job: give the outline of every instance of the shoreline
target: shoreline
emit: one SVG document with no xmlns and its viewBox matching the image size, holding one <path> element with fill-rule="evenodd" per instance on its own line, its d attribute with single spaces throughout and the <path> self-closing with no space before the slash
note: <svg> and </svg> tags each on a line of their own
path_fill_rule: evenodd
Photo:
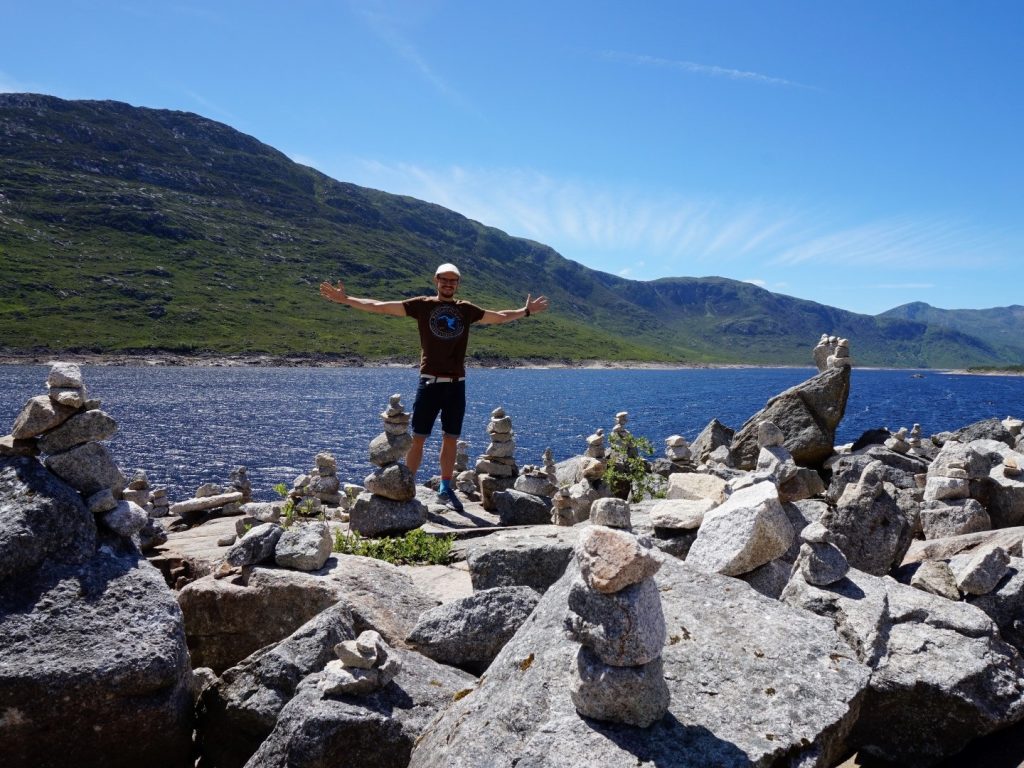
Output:
<svg viewBox="0 0 1024 768">
<path fill-rule="evenodd" d="M 418 360 L 414 358 L 393 357 L 368 360 L 357 357 L 337 357 L 322 355 L 189 355 L 171 353 L 130 354 L 126 353 L 60 353 L 44 352 L 19 354 L 0 352 L 0 365 L 46 365 L 56 360 L 96 366 L 129 367 L 287 367 L 334 368 L 414 368 Z M 466 358 L 467 369 L 584 370 L 684 370 L 795 369 L 814 368 L 814 365 L 751 363 L 702 363 L 599 360 L 548 360 L 533 358 L 510 359 L 506 358 L 478 359 Z M 935 375 L 1004 376 L 1024 376 L 1024 371 L 990 369 L 981 370 L 934 368 L 898 368 L 886 366 L 854 366 L 859 369 L 917 372 L 925 371 Z"/>
</svg>

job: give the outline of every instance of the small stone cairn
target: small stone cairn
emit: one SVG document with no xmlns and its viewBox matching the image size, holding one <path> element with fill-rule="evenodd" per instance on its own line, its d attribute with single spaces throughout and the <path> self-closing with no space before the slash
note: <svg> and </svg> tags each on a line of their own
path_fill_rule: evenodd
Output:
<svg viewBox="0 0 1024 768">
<path fill-rule="evenodd" d="M 479 487 L 477 473 L 469 467 L 469 443 L 464 440 L 458 440 L 456 449 L 455 476 L 455 487 L 462 494 L 471 500 L 479 500 Z"/>
<path fill-rule="evenodd" d="M 884 441 L 884 446 L 895 453 L 906 454 L 910 452 L 913 447 L 909 440 L 907 428 L 902 427 L 894 433 L 890 437 Z"/>
<path fill-rule="evenodd" d="M 337 475 L 337 464 L 334 455 L 328 452 L 319 452 L 314 459 L 315 467 L 308 473 L 299 476 L 293 481 L 293 486 L 288 495 L 294 500 L 298 511 L 312 514 L 329 513 L 324 508 L 331 508 L 330 516 L 336 516 L 339 507 L 343 506 L 343 499 L 341 491 L 341 483 Z"/>
<path fill-rule="evenodd" d="M 692 459 L 692 453 L 688 442 L 682 435 L 676 435 L 672 435 L 665 439 L 666 448 L 665 453 L 666 458 L 672 465 L 672 472 L 693 472 L 697 470 Z"/>
<path fill-rule="evenodd" d="M 339 642 L 334 649 L 337 659 L 328 662 L 317 685 L 327 695 L 363 695 L 371 693 L 388 685 L 401 670 L 401 663 L 378 633 L 372 630 L 363 631 L 356 639 Z"/>
<path fill-rule="evenodd" d="M 511 418 L 507 416 L 503 408 L 499 407 L 492 411 L 487 428 L 490 442 L 484 454 L 478 460 L 475 466 L 481 498 L 481 503 L 485 510 L 494 511 L 495 505 L 492 497 L 495 492 L 513 488 L 518 472 L 518 467 L 515 461 L 515 442 Z"/>
<path fill-rule="evenodd" d="M 379 536 L 405 533 L 422 525 L 426 519 L 426 508 L 416 497 L 415 477 L 403 461 L 413 440 L 408 431 L 410 416 L 404 410 L 398 393 L 391 396 L 387 409 L 381 414 L 384 424 L 384 431 L 372 440 L 369 447 L 369 461 L 377 467 L 364 481 L 366 491 L 358 495 L 350 511 L 349 525 L 352 531 L 364 536 Z"/>
<path fill-rule="evenodd" d="M 667 635 L 659 592 L 653 577 L 662 564 L 662 556 L 626 531 L 600 525 L 586 527 L 573 549 L 581 574 L 571 586 L 565 628 L 568 636 L 581 644 L 571 673 L 570 696 L 578 712 L 583 716 L 599 720 L 648 727 L 662 718 L 668 710 L 670 695 L 665 679 L 661 655 Z"/>
<path fill-rule="evenodd" d="M 591 505 L 598 499 L 613 495 L 603 477 L 607 465 L 607 453 L 603 429 L 599 428 L 587 438 L 587 448 L 580 465 L 582 478 L 563 492 L 561 491 L 553 497 L 552 522 L 557 525 L 573 525 L 589 518 Z"/>
<path fill-rule="evenodd" d="M 850 355 L 849 343 L 848 339 L 823 334 L 813 351 L 813 357 L 818 371 L 822 372 L 828 368 L 848 366 L 852 366 L 853 361 Z"/>
<path fill-rule="evenodd" d="M 515 490 L 541 497 L 552 497 L 558 489 L 555 466 L 550 448 L 546 448 L 542 458 L 543 466 L 526 465 L 522 468 L 513 486 Z"/>
<path fill-rule="evenodd" d="M 116 433 L 117 423 L 100 408 L 100 401 L 89 397 L 78 364 L 59 362 L 52 364 L 46 380 L 47 394 L 30 398 L 16 417 L 10 435 L 0 438 L 0 456 L 45 456 L 43 463 L 54 474 L 80 493 L 87 507 L 103 525 L 122 537 L 138 539 L 138 534 L 150 522 L 146 511 L 135 502 L 122 498 L 127 482 L 104 442 Z"/>
</svg>

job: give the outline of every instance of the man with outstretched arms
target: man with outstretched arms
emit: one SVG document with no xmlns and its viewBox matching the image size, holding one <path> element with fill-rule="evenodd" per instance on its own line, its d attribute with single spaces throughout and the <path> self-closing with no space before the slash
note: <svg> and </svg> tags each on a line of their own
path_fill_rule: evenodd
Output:
<svg viewBox="0 0 1024 768">
<path fill-rule="evenodd" d="M 441 482 L 439 495 L 444 502 L 459 511 L 463 508 L 452 484 L 456 455 L 456 444 L 461 432 L 465 408 L 465 358 L 470 324 L 501 324 L 524 318 L 548 309 L 549 301 L 543 296 L 533 299 L 528 295 L 524 307 L 499 311 L 485 310 L 471 303 L 454 298 L 460 284 L 461 273 L 454 264 L 444 263 L 435 272 L 436 296 L 424 296 L 398 301 L 384 301 L 348 296 L 342 283 L 321 283 L 320 292 L 325 299 L 371 313 L 411 317 L 417 320 L 421 347 L 420 377 L 412 414 L 413 440 L 405 462 L 414 475 L 422 462 L 424 445 L 440 413 L 443 434 L 440 455 Z"/>
</svg>

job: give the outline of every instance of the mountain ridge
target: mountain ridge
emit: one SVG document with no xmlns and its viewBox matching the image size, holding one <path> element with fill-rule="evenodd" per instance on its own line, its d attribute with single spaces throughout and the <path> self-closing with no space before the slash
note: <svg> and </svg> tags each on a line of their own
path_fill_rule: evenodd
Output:
<svg viewBox="0 0 1024 768">
<path fill-rule="evenodd" d="M 479 360 L 595 360 L 682 363 L 810 364 L 810 350 L 822 332 L 849 337 L 856 362 L 881 366 L 954 367 L 1019 363 L 1024 351 L 1002 328 L 1024 328 L 1024 316 L 983 315 L 985 322 L 944 315 L 890 311 L 877 316 L 860 315 L 722 277 L 673 277 L 639 282 L 590 269 L 535 241 L 514 237 L 437 205 L 335 180 L 226 125 L 192 113 L 136 107 L 112 101 L 67 101 L 42 95 L 0 94 L 0 278 L 11 289 L 0 295 L 0 346 L 10 351 L 38 348 L 115 354 L 137 352 L 302 355 L 374 360 L 416 350 L 414 324 L 352 312 L 320 300 L 315 289 L 322 279 L 344 279 L 352 294 L 394 298 L 430 293 L 432 268 L 440 261 L 456 261 L 466 277 L 460 297 L 497 309 L 521 304 L 527 292 L 548 294 L 553 309 L 540 320 L 475 330 L 471 352 Z"/>
</svg>

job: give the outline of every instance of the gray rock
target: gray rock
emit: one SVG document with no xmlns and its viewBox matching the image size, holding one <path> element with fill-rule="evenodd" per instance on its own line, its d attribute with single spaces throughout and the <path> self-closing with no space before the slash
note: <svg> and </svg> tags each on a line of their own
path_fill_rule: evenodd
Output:
<svg viewBox="0 0 1024 768">
<path fill-rule="evenodd" d="M 589 588 L 605 594 L 610 594 L 649 579 L 661 567 L 663 557 L 650 547 L 650 541 L 643 541 L 626 531 L 591 524 L 581 532 L 574 546 L 574 553 L 583 578 Z"/>
<path fill-rule="evenodd" d="M 832 473 L 827 495 L 834 502 L 840 498 L 847 485 L 857 483 L 867 467 L 874 462 L 880 462 L 883 466 L 880 470 L 883 479 L 898 488 L 917 489 L 916 476 L 928 471 L 929 463 L 918 457 L 895 453 L 879 445 L 870 445 L 854 453 L 837 456 L 827 462 L 826 466 Z"/>
<path fill-rule="evenodd" d="M 69 418 L 56 428 L 40 437 L 38 445 L 41 451 L 48 454 L 59 453 L 85 443 L 106 440 L 115 434 L 117 427 L 115 420 L 101 410 L 92 410 L 79 413 Z"/>
<path fill-rule="evenodd" d="M 248 768 L 310 768 L 332 766 L 372 766 L 376 768 L 406 768 L 414 744 L 432 722 L 454 699 L 472 690 L 475 679 L 466 673 L 437 663 L 415 652 L 393 649 L 392 654 L 401 665 L 403 672 L 389 685 L 365 696 L 329 695 L 318 687 L 324 673 L 314 673 L 300 684 L 294 697 L 283 709 L 271 734 L 247 764 Z"/>
<path fill-rule="evenodd" d="M 844 555 L 835 545 L 828 542 L 820 543 L 804 543 L 801 547 L 797 562 L 804 579 L 809 584 L 816 586 L 827 586 L 836 582 L 843 578 L 849 570 L 849 565 Z"/>
<path fill-rule="evenodd" d="M 572 671 L 570 696 L 577 711 L 581 716 L 609 722 L 623 723 L 645 729 L 665 716 L 669 706 L 670 692 L 664 677 L 664 666 L 660 656 L 641 666 L 618 667 L 609 666 L 586 646 L 579 648 Z"/>
<path fill-rule="evenodd" d="M 491 496 L 494 510 L 499 517 L 501 524 L 506 526 L 521 525 L 544 525 L 549 523 L 551 519 L 551 502 L 550 498 L 541 497 L 513 489 L 494 492 Z"/>
<path fill-rule="evenodd" d="M 386 687 L 401 670 L 401 662 L 393 655 L 389 655 L 387 650 L 382 649 L 378 655 L 381 664 L 367 668 L 349 668 L 340 660 L 331 661 L 325 667 L 317 685 L 319 689 L 332 696 L 349 695 L 364 696 Z M 371 633 L 363 633 L 361 637 Z"/>
<path fill-rule="evenodd" d="M 749 572 L 741 574 L 738 578 L 751 586 L 754 590 L 768 598 L 776 599 L 780 596 L 787 584 L 794 565 L 778 557 Z"/>
<path fill-rule="evenodd" d="M 730 455 L 734 466 L 741 469 L 753 469 L 757 461 L 758 451 L 757 434 L 761 421 L 772 421 L 785 435 L 784 445 L 796 463 L 805 466 L 816 466 L 821 464 L 832 454 L 836 428 L 844 415 L 850 387 L 850 367 L 844 367 L 830 368 L 770 399 L 763 409 L 749 419 L 734 436 L 730 444 Z"/>
<path fill-rule="evenodd" d="M 16 417 L 12 427 L 11 435 L 13 439 L 22 440 L 34 437 L 57 427 L 77 412 L 76 408 L 60 405 L 51 400 L 46 394 L 30 398 Z"/>
<path fill-rule="evenodd" d="M 715 507 L 716 503 L 709 499 L 692 500 L 688 499 L 665 499 L 657 502 L 650 512 L 651 522 L 656 529 L 673 530 L 691 530 L 695 531 L 700 527 L 706 513 Z"/>
<path fill-rule="evenodd" d="M 259 522 L 279 522 L 282 510 L 282 502 L 248 502 L 242 504 L 240 508 L 241 515 Z"/>
<path fill-rule="evenodd" d="M 720 447 L 728 447 L 734 435 L 734 430 L 725 425 L 716 419 L 712 419 L 690 446 L 692 458 L 696 463 L 706 463 L 713 451 Z"/>
<path fill-rule="evenodd" d="M 168 537 L 167 533 L 159 522 L 155 519 L 148 517 L 146 523 L 138 533 L 139 549 L 146 554 L 155 548 L 164 544 L 168 541 Z"/>
<path fill-rule="evenodd" d="M 912 526 L 884 485 L 882 464 L 876 461 L 867 466 L 857 485 L 847 486 L 836 507 L 827 511 L 820 520 L 831 533 L 831 540 L 845 555 L 851 567 L 875 575 L 883 575 L 900 563 L 912 540 Z"/>
<path fill-rule="evenodd" d="M 283 533 L 283 528 L 279 525 L 272 523 L 263 523 L 248 530 L 225 554 L 224 561 L 230 565 L 238 567 L 261 563 L 274 557 L 275 546 Z"/>
<path fill-rule="evenodd" d="M 381 467 L 404 460 L 412 443 L 412 437 L 408 433 L 396 434 L 385 433 L 380 434 L 372 440 L 369 446 L 369 461 L 376 466 Z"/>
<path fill-rule="evenodd" d="M 955 556 L 950 560 L 949 565 L 961 592 L 973 595 L 982 595 L 992 591 L 1008 572 L 1010 558 L 1007 552 L 1000 547 L 978 549 L 973 553 Z"/>
<path fill-rule="evenodd" d="M 460 768 L 528 766 L 602 766 L 616 768 L 639 765 L 746 766 L 778 763 L 826 768 L 845 756 L 844 736 L 856 718 L 869 674 L 824 619 L 764 598 L 735 579 L 698 572 L 670 558 L 656 576 L 669 636 L 661 658 L 670 695 L 669 713 L 646 729 L 619 723 L 609 724 L 579 716 L 568 692 L 579 646 L 566 642 L 560 631 L 571 584 L 578 578 L 574 567 L 546 593 L 530 618 L 496 658 L 476 689 L 452 704 L 418 741 L 409 768 Z"/>
<path fill-rule="evenodd" d="M 590 510 L 590 520 L 592 524 L 620 529 L 627 529 L 631 528 L 630 505 L 627 501 L 613 497 L 596 499 L 592 504 Z"/>
<path fill-rule="evenodd" d="M 82 388 L 84 384 L 80 367 L 78 364 L 67 362 L 55 362 L 50 364 L 50 369 L 47 377 L 46 384 L 50 387 L 59 387 Z"/>
<path fill-rule="evenodd" d="M 666 627 L 657 586 L 650 578 L 611 594 L 602 594 L 588 587 L 581 578 L 571 585 L 568 599 L 569 611 L 565 625 L 567 632 L 577 641 L 586 646 L 606 665 L 625 667 L 645 665 L 660 657 L 666 636 Z"/>
<path fill-rule="evenodd" d="M 126 479 L 117 466 L 108 448 L 100 443 L 91 442 L 76 447 L 68 451 L 48 456 L 44 462 L 47 468 L 85 496 L 89 496 L 104 489 L 111 489 L 115 497 L 119 497 L 126 484 Z"/>
<path fill-rule="evenodd" d="M 984 479 L 979 482 L 978 494 L 985 502 L 994 527 L 1002 528 L 1024 524 L 1024 475 L 1007 475 L 1001 463 L 992 468 Z M 1019 465 L 1024 467 L 1024 457 L 1018 457 Z"/>
<path fill-rule="evenodd" d="M 407 639 L 408 644 L 424 655 L 441 663 L 453 665 L 474 673 L 482 673 L 535 608 L 541 596 L 528 586 L 511 587 L 500 587 L 478 591 L 467 597 L 452 601 L 423 612 Z"/>
<path fill-rule="evenodd" d="M 580 529 L 557 526 L 539 526 L 523 531 L 500 532 L 484 538 L 470 541 L 466 545 L 466 559 L 474 591 L 497 587 L 526 586 L 540 592 L 545 591 L 562 576 L 573 552 L 573 547 Z"/>
<path fill-rule="evenodd" d="M 147 513 L 134 502 L 121 500 L 114 509 L 103 514 L 102 519 L 106 527 L 122 537 L 129 538 L 139 533 L 147 524 L 149 520 Z"/>
<path fill-rule="evenodd" d="M 322 568 L 332 553 L 333 541 L 328 524 L 320 521 L 303 522 L 296 523 L 284 531 L 277 542 L 274 551 L 275 562 L 278 566 L 305 571 L 314 571 Z"/>
<path fill-rule="evenodd" d="M 910 586 L 954 601 L 960 600 L 961 595 L 954 576 L 947 562 L 939 560 L 929 560 L 921 563 L 911 577 Z"/>
<path fill-rule="evenodd" d="M 943 502 L 933 501 L 922 504 L 919 514 L 923 534 L 926 539 L 935 539 L 992 529 L 991 520 L 987 511 L 977 500 L 968 498 Z"/>
<path fill-rule="evenodd" d="M 832 618 L 841 634 L 873 669 L 868 693 L 850 740 L 850 747 L 903 766 L 925 766 L 962 749 L 971 740 L 1024 718 L 1024 665 L 1014 649 L 1001 640 L 989 617 L 966 603 L 954 602 L 898 583 L 888 578 L 881 579 L 852 569 L 846 578 L 826 588 L 809 586 L 795 573 L 781 599 Z"/>
<path fill-rule="evenodd" d="M 405 502 L 394 501 L 365 492 L 358 495 L 350 511 L 349 525 L 352 531 L 366 537 L 374 537 L 403 534 L 419 527 L 427 520 L 426 507 L 418 500 L 414 498 Z"/>
<path fill-rule="evenodd" d="M 546 474 L 521 474 L 516 479 L 513 486 L 515 490 L 530 494 L 535 496 L 548 497 L 552 496 L 558 488 Z"/>
<path fill-rule="evenodd" d="M 687 562 L 696 569 L 728 575 L 736 575 L 748 572 L 785 553 L 796 534 L 778 498 L 776 486 L 769 482 L 761 482 L 733 493 L 727 501 L 707 513 L 687 556 Z"/>
<path fill-rule="evenodd" d="M 702 501 L 709 500 L 715 504 L 723 503 L 728 495 L 727 484 L 725 480 L 714 475 L 703 473 L 676 473 L 669 476 L 669 482 L 665 497 L 670 500 L 695 500 Z"/>
<path fill-rule="evenodd" d="M 364 479 L 364 487 L 371 493 L 393 501 L 406 502 L 416 497 L 415 476 L 403 463 L 396 463 L 383 467 L 379 467 Z"/>
<path fill-rule="evenodd" d="M 31 570 L 48 558 L 52 558 L 55 562 L 80 563 L 92 557 L 96 549 L 97 531 L 94 516 L 86 508 L 79 493 L 49 472 L 34 458 L 11 457 L 0 459 L 0 584 L 12 576 Z"/>
<path fill-rule="evenodd" d="M 192 717 L 191 675 L 181 614 L 160 573 L 134 549 L 111 537 L 92 558 L 78 564 L 59 564 L 49 558 L 34 569 L 7 579 L 0 584 L 0 697 L 4 766 L 88 766 L 180 768 L 191 763 Z"/>
<path fill-rule="evenodd" d="M 338 604 L 324 610 L 280 642 L 257 651 L 229 669 L 202 693 L 197 710 L 199 719 L 200 749 L 204 759 L 222 768 L 244 765 L 272 731 L 281 711 L 294 694 L 298 685 L 306 676 L 322 670 L 334 657 L 333 648 L 338 643 L 356 638 L 351 613 L 346 605 Z"/>
<path fill-rule="evenodd" d="M 973 441 L 982 439 L 998 441 L 1012 448 L 1016 439 L 997 417 L 977 422 L 959 429 L 952 434 L 951 438 L 961 443 L 969 443 Z"/>
<path fill-rule="evenodd" d="M 0 458 L 7 457 L 33 457 L 39 455 L 38 440 L 35 438 L 21 439 L 16 439 L 9 435 L 0 437 Z"/>
<path fill-rule="evenodd" d="M 1017 557 L 1011 557 L 1007 574 L 994 590 L 982 595 L 965 595 L 964 599 L 970 604 L 984 611 L 997 625 L 1003 638 L 1016 647 L 1019 651 L 1024 652 L 1024 623 L 1020 620 L 1024 612 L 1024 559 Z M 953 580 L 951 572 L 949 579 Z"/>
</svg>

